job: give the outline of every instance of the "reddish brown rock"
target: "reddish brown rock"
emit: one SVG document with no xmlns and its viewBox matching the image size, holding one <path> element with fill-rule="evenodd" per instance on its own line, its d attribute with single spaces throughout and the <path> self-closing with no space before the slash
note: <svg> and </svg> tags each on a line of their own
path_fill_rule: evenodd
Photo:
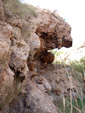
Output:
<svg viewBox="0 0 85 113">
<path fill-rule="evenodd" d="M 11 53 L 10 50 L 11 42 L 13 29 L 11 28 L 13 27 L 8 24 L 4 22 L 0 21 L 0 61 L 2 62 L 7 61 L 8 62 L 9 61 L 10 53 Z"/>
<path fill-rule="evenodd" d="M 0 20 L 4 20 L 4 10 L 2 2 L 2 0 L 0 0 Z"/>
<path fill-rule="evenodd" d="M 7 24 L 7 23 L 0 21 L 0 110 L 2 106 L 3 108 L 2 103 L 5 103 L 8 97 L 9 100 L 9 96 L 12 92 L 14 78 L 14 74 L 13 72 L 9 67 L 8 63 L 9 63 L 11 51 L 10 50 L 11 46 L 12 32 L 13 31 L 12 26 Z"/>
<path fill-rule="evenodd" d="M 82 96 L 83 86 L 82 88 L 83 84 L 81 76 L 82 78 L 82 74 L 78 72 L 72 70 L 71 68 L 67 67 L 66 68 L 61 65 L 57 65 L 53 66 L 51 65 L 53 64 L 49 65 L 45 68 L 43 69 L 45 70 L 41 69 L 40 70 L 40 76 L 34 78 L 35 82 L 37 83 L 38 80 L 38 83 L 44 84 L 46 80 L 47 82 L 48 80 L 48 82 L 51 86 L 52 89 L 49 93 L 49 95 L 53 97 L 53 101 L 58 105 L 59 102 L 58 99 L 62 99 L 63 94 L 65 97 L 68 97 L 70 92 L 69 88 L 70 89 L 71 86 L 72 94 L 73 98 L 77 98 L 76 97 L 77 92 L 73 89 L 75 89 L 75 85 L 76 87 L 79 92 L 81 98 L 83 98 Z M 70 79 L 68 78 L 71 78 L 72 80 L 70 84 Z M 82 87 L 80 91 L 79 88 L 81 87 Z M 71 76 L 69 77 L 69 72 Z M 44 90 L 42 86 L 41 88 L 43 90 Z M 76 78 L 75 77 L 76 74 Z M 44 81 L 43 79 L 44 77 Z M 75 79 L 77 78 L 77 80 Z M 79 86 L 78 84 L 79 82 Z"/>
<path fill-rule="evenodd" d="M 36 62 L 31 62 L 33 61 L 29 62 L 28 61 L 28 66 L 30 71 L 35 71 L 36 66 Z"/>
<path fill-rule="evenodd" d="M 52 92 L 58 95 L 59 96 L 63 95 L 62 94 L 62 92 L 61 88 L 59 88 L 61 89 L 58 88 L 51 90 L 54 91 Z"/>
<path fill-rule="evenodd" d="M 39 16 L 36 22 L 37 29 L 36 30 L 37 35 L 40 37 L 40 40 L 44 39 L 42 40 L 44 40 L 44 44 L 43 46 L 44 48 L 50 50 L 48 49 L 58 48 L 60 49 L 62 47 L 68 47 L 72 46 L 71 30 L 71 29 L 70 25 L 66 22 L 58 15 L 49 11 L 47 11 L 41 10 L 39 14 Z"/>
<path fill-rule="evenodd" d="M 23 113 L 21 112 L 26 113 L 58 113 L 58 112 L 56 108 L 54 104 L 53 106 L 53 103 L 49 96 L 44 92 L 37 87 L 36 84 L 31 81 L 27 79 L 27 80 L 24 81 L 23 88 L 23 94 L 27 95 L 25 97 L 25 99 L 23 95 L 22 95 L 21 99 L 20 97 L 18 101 L 17 98 L 14 103 L 15 104 L 11 103 L 10 106 L 10 113 L 16 112 L 17 113 Z"/>
<path fill-rule="evenodd" d="M 41 54 L 40 58 L 42 63 L 49 64 L 47 63 L 52 63 L 54 60 L 54 54 L 50 52 L 45 52 Z"/>
<path fill-rule="evenodd" d="M 29 55 L 29 47 L 25 41 L 21 39 L 22 40 L 14 40 L 11 42 L 15 44 L 11 47 L 11 52 L 9 65 L 12 70 L 17 74 L 15 75 L 19 77 L 23 77 L 27 76 L 28 69 L 27 64 L 27 59 Z"/>
<path fill-rule="evenodd" d="M 33 21 L 31 20 L 28 22 L 25 18 L 21 19 L 18 15 L 14 14 L 4 5 L 5 9 L 5 13 L 3 9 L 2 1 L 0 0 L 0 19 L 3 20 L 4 15 L 5 17 L 4 22 L 0 21 L 0 108 L 2 107 L 2 103 L 7 102 L 4 100 L 9 99 L 8 96 L 12 97 L 12 99 L 7 101 L 9 103 L 5 103 L 8 105 L 8 111 L 4 112 L 3 113 L 9 112 L 11 113 L 15 112 L 16 113 L 45 113 L 57 113 L 56 107 L 55 106 L 52 101 L 46 93 L 45 91 L 47 91 L 51 93 L 51 88 L 52 86 L 52 90 L 56 90 L 56 93 L 58 93 L 58 95 L 61 95 L 61 89 L 64 93 L 64 88 L 65 86 L 67 89 L 67 85 L 69 89 L 69 83 L 65 77 L 66 73 L 63 76 L 63 72 L 61 73 L 60 71 L 60 77 L 58 72 L 57 76 L 55 72 L 57 68 L 53 71 L 54 68 L 52 68 L 46 67 L 46 70 L 45 70 L 40 73 L 39 74 L 40 67 L 43 67 L 42 64 L 47 64 L 51 67 L 50 63 L 52 63 L 54 59 L 54 55 L 47 51 L 56 48 L 60 48 L 64 46 L 69 48 L 72 44 L 72 39 L 70 35 L 71 29 L 70 27 L 62 18 L 55 14 L 49 11 L 39 10 L 37 18 L 33 18 Z M 17 89 L 18 85 L 23 86 L 21 89 L 18 89 L 19 91 L 17 95 L 14 96 L 17 97 L 16 101 L 13 96 L 16 92 L 15 90 Z M 34 80 L 34 77 L 37 77 L 39 81 L 38 82 L 38 87 Z M 13 85 L 14 82 L 17 83 L 15 86 Z M 22 27 L 22 22 L 25 23 Z M 26 61 L 30 58 L 31 59 L 30 61 Z M 2 108 L 6 107 L 4 104 Z M 42 75 L 41 79 L 38 78 Z M 24 82 L 20 79 L 23 78 Z M 56 87 L 60 86 L 60 88 L 59 89 Z M 24 39 L 24 34 L 26 34 L 26 35 Z M 58 86 L 56 86 L 56 83 L 58 83 Z M 28 36 L 29 32 L 30 30 L 30 36 L 29 34 Z M 62 83 L 64 87 L 63 86 L 63 89 L 62 87 Z M 44 87 L 44 90 L 40 90 L 43 89 Z M 6 1 L 9 2 L 8 0 Z"/>
</svg>

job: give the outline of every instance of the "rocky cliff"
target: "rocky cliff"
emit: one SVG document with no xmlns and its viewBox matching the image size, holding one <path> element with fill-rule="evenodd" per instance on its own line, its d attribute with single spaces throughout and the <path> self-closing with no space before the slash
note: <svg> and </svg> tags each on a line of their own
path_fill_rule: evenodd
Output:
<svg viewBox="0 0 85 113">
<path fill-rule="evenodd" d="M 70 88 L 69 83 L 64 82 L 64 78 L 67 75 L 63 67 L 61 72 L 58 72 L 59 68 L 60 67 L 56 67 L 51 64 L 52 63 L 54 59 L 54 55 L 47 51 L 56 48 L 60 49 L 62 47 L 68 47 L 72 46 L 71 29 L 71 28 L 68 23 L 63 20 L 60 16 L 56 14 L 46 10 L 42 10 L 36 9 L 37 15 L 37 17 L 32 17 L 30 18 L 29 14 L 26 18 L 22 19 L 19 15 L 15 14 L 7 7 L 6 6 L 5 0 L 0 0 L 0 112 L 3 113 L 58 113 L 57 108 L 54 103 L 54 98 L 57 94 L 56 99 L 63 94 L 67 95 L 69 88 Z M 53 92 L 54 97 L 46 92 L 52 93 Z M 66 80 L 67 82 L 68 78 L 65 78 Z M 64 87 L 66 87 L 66 90 L 64 90 Z M 63 83 L 63 87 L 62 89 L 62 85 Z M 55 85 L 60 84 L 57 86 Z"/>
</svg>

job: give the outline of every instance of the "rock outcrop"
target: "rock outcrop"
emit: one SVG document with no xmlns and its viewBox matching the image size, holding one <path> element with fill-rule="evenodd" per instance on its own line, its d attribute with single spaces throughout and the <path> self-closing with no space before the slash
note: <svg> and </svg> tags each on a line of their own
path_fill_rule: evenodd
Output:
<svg viewBox="0 0 85 113">
<path fill-rule="evenodd" d="M 11 89 L 13 85 L 14 78 L 14 74 L 12 70 L 10 69 L 9 64 L 10 56 L 11 52 L 10 49 L 11 45 L 12 31 L 13 29 L 11 28 L 13 27 L 4 22 L 0 21 L 0 105 L 1 105 L 6 97 L 10 92 L 11 91 L 7 90 L 7 88 L 11 90 Z"/>
<path fill-rule="evenodd" d="M 10 11 L 2 2 L 2 0 L 0 0 L 0 112 L 3 113 L 58 113 L 57 108 L 54 103 L 53 103 L 55 99 L 47 92 L 55 92 L 59 97 L 62 93 L 67 95 L 67 91 L 69 88 L 68 81 L 66 77 L 65 81 L 67 84 L 64 83 L 64 80 L 65 75 L 63 75 L 64 71 L 61 72 L 56 71 L 56 67 L 55 67 L 50 63 L 52 63 L 54 59 L 54 55 L 47 51 L 56 48 L 60 49 L 62 47 L 68 47 L 72 46 L 71 29 L 71 28 L 68 23 L 63 20 L 60 16 L 53 13 L 49 11 L 40 10 L 37 10 L 38 15 L 37 18 L 33 18 L 26 20 L 22 18 Z M 56 83 L 57 83 L 61 86 L 57 90 Z M 29 32 L 30 30 L 30 35 L 25 35 L 24 34 Z M 66 90 L 64 91 L 65 88 L 61 88 L 63 83 L 63 87 L 66 87 Z M 61 78 L 57 78 L 58 74 Z M 60 76 L 58 73 L 62 74 Z M 76 86 L 77 88 L 77 84 L 75 84 Z"/>
<path fill-rule="evenodd" d="M 26 113 L 49 113 L 47 112 L 52 113 L 58 113 L 56 108 L 53 104 L 53 103 L 48 95 L 41 90 L 36 86 L 36 84 L 29 80 L 25 80 L 23 84 L 23 88 L 24 86 L 22 93 L 25 94 L 21 96 L 23 97 L 19 97 L 21 98 L 17 101 L 17 99 L 15 100 L 15 104 L 10 104 L 10 113 L 23 113 L 21 112 Z"/>
<path fill-rule="evenodd" d="M 72 46 L 72 40 L 70 32 L 71 34 L 71 28 L 67 22 L 66 22 L 58 15 L 46 10 L 47 11 L 41 10 L 42 11 L 38 12 L 39 14 L 38 18 L 34 20 L 36 26 L 35 29 L 35 33 L 39 36 L 41 45 L 39 50 L 37 51 L 39 51 L 38 54 L 39 57 L 37 58 L 39 59 L 40 56 L 42 61 L 42 58 L 45 63 L 44 59 L 52 59 L 49 61 L 45 61 L 47 62 L 51 62 L 49 63 L 53 62 L 54 59 L 52 55 L 50 55 L 52 57 L 49 57 L 49 54 L 47 51 L 55 48 L 61 49 L 59 48 L 63 47 L 67 47 L 67 48 Z M 45 56 L 49 58 L 43 58 L 43 56 Z"/>
<path fill-rule="evenodd" d="M 43 49 L 47 49 L 48 50 L 56 48 L 60 48 L 59 49 L 62 47 L 68 47 L 72 46 L 72 39 L 70 34 L 71 32 L 71 28 L 68 23 L 63 20 L 60 16 L 54 13 L 52 13 L 48 11 L 41 11 L 39 15 L 39 19 L 38 17 L 36 24 L 37 24 L 36 34 L 37 33 L 40 38 Z M 42 44 L 43 43 L 45 44 Z"/>
</svg>

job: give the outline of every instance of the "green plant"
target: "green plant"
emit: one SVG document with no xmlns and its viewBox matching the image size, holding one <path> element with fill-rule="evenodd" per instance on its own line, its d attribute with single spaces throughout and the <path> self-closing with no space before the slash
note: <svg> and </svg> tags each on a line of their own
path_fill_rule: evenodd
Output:
<svg viewBox="0 0 85 113">
<path fill-rule="evenodd" d="M 70 89 L 70 93 L 69 91 L 70 94 L 68 98 L 63 97 L 62 100 L 63 101 L 59 104 L 57 106 L 59 113 L 82 113 L 84 111 L 83 108 L 84 110 L 85 100 L 84 101 L 82 97 L 82 100 L 81 97 L 77 89 L 76 90 L 76 86 L 75 88 L 76 94 L 77 92 L 78 99 L 75 98 L 75 100 L 72 96 L 71 86 Z M 85 77 L 85 56 L 83 59 L 82 57 L 80 61 L 69 62 L 69 64 L 66 64 L 64 60 L 62 60 L 62 58 L 60 56 L 61 55 L 57 53 L 57 55 L 54 51 L 54 54 L 57 56 L 55 58 L 58 60 L 55 60 L 57 61 L 53 63 L 56 64 L 62 64 L 64 67 L 66 71 L 68 76 L 66 77 L 69 77 L 70 82 L 68 83 L 72 84 L 71 76 L 70 78 L 71 73 L 68 72 L 67 67 L 68 67 L 72 68 L 72 72 L 73 74 L 73 70 L 75 70 L 82 73 L 83 75 L 84 73 L 84 79 Z M 80 77 L 77 78 L 77 76 L 75 73 L 75 78 L 78 79 L 79 78 L 80 80 Z M 57 59 L 58 57 L 60 57 L 60 59 Z M 79 89 L 81 87 L 79 84 Z"/>
<path fill-rule="evenodd" d="M 77 70 L 77 71 L 82 73 L 83 74 L 85 70 L 85 57 L 84 57 L 79 60 L 81 61 L 74 60 L 76 61 L 69 61 L 69 66 L 74 69 Z"/>
<path fill-rule="evenodd" d="M 76 88 L 77 87 L 74 87 L 78 97 L 78 100 L 77 98 L 73 98 L 72 95 L 71 86 L 70 89 L 70 94 L 66 99 L 63 94 L 62 98 L 63 99 L 59 102 L 57 106 L 58 110 L 59 113 L 82 113 L 83 112 L 84 104 L 85 104 L 83 100 L 82 98 L 81 100 L 81 98 Z M 69 77 L 70 83 L 70 87 L 72 83 L 70 82 L 72 82 L 71 77 L 70 75 Z"/>
<path fill-rule="evenodd" d="M 79 60 L 81 61 L 74 60 L 76 61 L 69 61 L 68 66 L 69 66 L 73 69 L 81 73 L 82 73 L 82 78 L 84 82 L 85 80 L 85 57 L 84 57 Z"/>
</svg>

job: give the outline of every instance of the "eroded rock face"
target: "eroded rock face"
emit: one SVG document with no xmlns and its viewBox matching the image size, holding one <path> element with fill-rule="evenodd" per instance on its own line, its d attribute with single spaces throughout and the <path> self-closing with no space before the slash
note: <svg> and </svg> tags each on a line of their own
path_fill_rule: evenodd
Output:
<svg viewBox="0 0 85 113">
<path fill-rule="evenodd" d="M 42 90 L 47 91 L 51 91 L 52 90 L 51 86 L 47 80 L 43 77 L 41 77 L 37 80 L 38 88 L 39 86 Z"/>
<path fill-rule="evenodd" d="M 45 51 L 43 52 L 42 53 L 39 57 L 40 57 L 40 61 L 45 64 L 51 63 L 50 64 L 54 61 L 54 54 L 50 52 Z"/>
<path fill-rule="evenodd" d="M 2 2 L 2 0 L 0 0 L 0 20 L 4 20 L 4 10 Z"/>
<path fill-rule="evenodd" d="M 11 51 L 10 52 L 11 40 L 10 40 L 12 37 L 12 30 L 13 30 L 11 26 L 4 22 L 0 21 L 0 110 L 2 106 L 3 108 L 3 104 L 1 103 L 3 103 L 7 100 L 5 99 L 9 97 L 8 96 L 10 93 L 12 89 L 14 78 L 14 74 L 10 68 L 9 67 L 8 63 L 9 63 Z"/>
<path fill-rule="evenodd" d="M 28 70 L 29 70 L 27 66 L 27 60 L 29 56 L 29 50 L 30 52 L 29 45 L 27 45 L 27 43 L 22 39 L 21 34 L 21 30 L 17 27 L 13 27 L 13 39 L 11 41 L 11 52 L 9 64 L 10 68 L 17 74 L 19 74 L 17 76 L 23 77 L 27 75 Z"/>
<path fill-rule="evenodd" d="M 64 21 L 61 17 L 60 18 L 58 14 L 57 16 L 57 14 L 46 11 L 45 13 L 45 11 L 41 11 L 38 18 L 36 22 L 37 26 L 36 32 L 40 38 L 41 43 L 42 45 L 40 46 L 44 48 L 42 49 L 46 49 L 48 50 L 56 48 L 60 48 L 59 49 L 62 47 L 68 47 L 72 46 L 71 30 L 71 28 L 68 23 Z"/>
<path fill-rule="evenodd" d="M 22 28 L 22 25 L 21 18 L 17 15 L 10 14 L 12 13 L 10 11 L 5 9 L 6 10 L 5 13 L 5 21 L 13 26 L 17 27 Z"/>
<path fill-rule="evenodd" d="M 27 75 L 28 70 L 27 63 L 27 59 L 29 55 L 29 47 L 26 43 L 25 41 L 21 40 L 16 42 L 18 43 L 17 44 L 11 48 L 11 51 L 13 52 L 11 52 L 9 65 L 12 70 L 19 75 L 16 76 L 21 76 L 22 77 Z"/>
<path fill-rule="evenodd" d="M 18 84 L 17 82 L 17 78 L 23 78 L 24 76 L 24 79 L 27 75 L 28 70 L 29 70 L 27 66 L 27 61 L 29 54 L 29 47 L 25 41 L 21 38 L 21 30 L 19 25 L 20 25 L 17 19 L 14 20 L 16 21 L 13 20 L 14 23 L 12 24 L 11 25 L 12 21 L 11 19 L 10 23 L 6 21 L 7 22 L 0 21 L 0 113 L 1 111 L 5 105 L 11 101 L 13 97 L 14 93 L 13 94 L 14 90 L 16 93 L 17 89 L 18 85 L 19 85 L 21 81 L 18 80 Z M 1 7 L 2 3 L 0 0 L 0 9 Z M 16 88 L 16 92 L 15 90 Z M 16 19 L 16 16 L 15 17 Z M 6 20 L 6 17 L 5 18 Z M 16 86 L 17 84 L 17 87 Z"/>
<path fill-rule="evenodd" d="M 9 57 L 10 55 L 10 50 L 9 52 L 11 44 L 12 32 L 13 30 L 11 26 L 4 22 L 0 21 L 0 49 L 1 47 L 0 52 L 0 56 L 1 54 L 0 58 L 1 62 L 3 58 L 3 60 Z M 8 58 L 8 60 L 9 60 L 9 59 Z"/>
<path fill-rule="evenodd" d="M 26 113 L 58 113 L 55 106 L 53 104 L 49 96 L 46 94 L 36 86 L 36 84 L 29 80 L 25 80 L 27 81 L 24 81 L 23 87 L 24 85 L 23 93 L 27 95 L 26 96 L 25 98 L 23 97 L 17 102 L 17 99 L 16 102 L 15 100 L 16 104 L 12 105 L 14 104 L 11 105 L 10 103 L 10 113 L 16 113 L 14 112 L 19 113 L 23 113 L 21 112 Z"/>
<path fill-rule="evenodd" d="M 62 102 L 62 97 L 65 96 L 67 98 L 68 97 L 70 92 L 70 87 L 72 91 L 72 98 L 74 98 L 78 99 L 78 96 L 76 91 L 74 90 L 77 89 L 78 91 L 80 92 L 78 92 L 81 98 L 83 99 L 83 94 L 82 96 L 83 89 L 81 87 L 81 90 L 79 90 L 81 86 L 82 87 L 83 87 L 82 80 L 82 74 L 78 72 L 74 71 L 72 71 L 72 69 L 68 67 L 64 68 L 62 65 L 58 65 L 52 66 L 54 65 L 48 65 L 47 68 L 41 69 L 38 71 L 40 74 L 40 76 L 35 76 L 34 79 L 36 83 L 37 85 L 38 83 L 39 88 L 43 90 L 44 91 L 48 91 L 46 92 L 50 95 L 49 96 L 53 97 L 53 103 L 54 101 L 55 105 L 58 105 L 60 103 L 60 99 Z M 70 74 L 71 76 L 68 75 Z M 75 77 L 76 74 L 76 79 Z M 71 79 L 71 84 L 70 82 Z M 79 86 L 78 84 L 79 82 Z M 42 86 L 44 87 L 41 87 Z"/>
<path fill-rule="evenodd" d="M 18 15 L 14 14 L 8 9 L 4 6 L 5 8 L 5 13 L 3 7 L 2 0 L 0 0 L 0 20 L 3 20 L 3 17 L 5 22 L 0 21 L 0 103 L 0 110 L 2 110 L 2 113 L 23 113 L 52 113 L 58 113 L 56 108 L 52 100 L 47 93 L 53 91 L 53 88 L 57 88 L 54 84 L 50 83 L 48 79 L 44 77 L 44 75 L 42 72 L 42 77 L 40 78 L 41 75 L 40 70 L 43 71 L 44 69 L 48 71 L 47 69 L 48 63 L 50 67 L 54 59 L 54 55 L 47 51 L 56 48 L 60 49 L 62 46 L 69 47 L 72 45 L 72 39 L 70 35 L 71 31 L 71 29 L 69 25 L 60 17 L 52 12 L 46 11 L 41 10 L 41 11 L 37 13 L 39 14 L 37 18 L 30 20 L 31 24 L 27 21 L 20 18 Z M 23 35 L 23 29 L 26 27 L 21 23 L 25 23 L 28 24 L 26 28 L 30 25 L 29 29 L 31 33 L 30 32 L 30 36 L 28 36 L 26 40 Z M 15 93 L 18 86 L 23 86 L 22 89 L 18 89 L 18 94 Z M 60 95 L 61 89 L 55 89 L 57 93 L 58 90 Z M 4 102 L 6 101 L 8 102 L 2 105 L 2 102 Z M 35 80 L 37 76 L 38 80 L 39 81 L 34 80 L 35 77 Z M 49 76 L 51 76 L 52 73 L 50 72 Z M 16 94 L 14 97 L 13 98 L 13 94 Z M 52 78 L 53 82 L 55 78 Z M 7 104 L 7 109 L 5 104 Z M 6 109 L 2 109 L 4 108 L 4 105 Z M 14 84 L 15 82 L 15 86 L 14 88 Z M 17 97 L 16 101 L 15 97 Z M 62 82 L 61 78 L 60 79 Z"/>
<path fill-rule="evenodd" d="M 37 55 L 38 53 L 37 58 L 37 59 L 41 58 L 40 61 L 44 63 L 52 63 L 54 59 L 55 58 L 51 55 L 53 54 L 48 53 L 48 49 L 49 50 L 56 48 L 60 49 L 62 47 L 67 47 L 67 48 L 72 46 L 71 30 L 71 29 L 70 25 L 66 22 L 58 15 L 49 11 L 40 10 L 42 11 L 38 12 L 39 14 L 38 18 L 34 20 L 36 28 L 35 26 L 35 28 L 34 32 L 38 35 L 40 40 L 40 44 L 41 44 L 39 49 L 38 50 Z"/>
<path fill-rule="evenodd" d="M 30 40 L 28 40 L 28 44 L 30 41 L 30 53 L 32 57 L 32 60 L 37 51 L 40 47 L 41 45 L 39 37 L 36 33 L 31 33 Z"/>
</svg>

